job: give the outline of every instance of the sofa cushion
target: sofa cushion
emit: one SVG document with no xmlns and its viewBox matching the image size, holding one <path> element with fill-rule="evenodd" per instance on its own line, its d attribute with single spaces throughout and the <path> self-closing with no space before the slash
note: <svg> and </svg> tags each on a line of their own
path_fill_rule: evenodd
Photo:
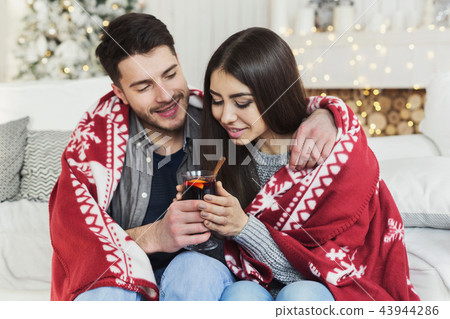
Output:
<svg viewBox="0 0 450 319">
<path fill-rule="evenodd" d="M 28 142 L 25 151 L 24 165 L 21 171 L 22 181 L 21 180 L 20 193 L 21 197 L 29 200 L 48 201 L 52 189 L 61 171 L 61 156 L 68 143 L 72 131 L 30 131 L 28 135 Z"/>
<path fill-rule="evenodd" d="M 20 170 L 23 163 L 27 134 L 27 125 L 29 121 L 28 117 L 0 125 L 0 202 L 10 199 L 12 199 L 19 193 L 20 181 Z"/>
<path fill-rule="evenodd" d="M 450 72 L 439 74 L 432 80 L 426 90 L 425 117 L 420 124 L 419 129 L 420 127 L 421 132 L 431 138 L 437 145 L 442 155 L 446 156 L 450 156 L 450 126 L 447 121 L 450 117 L 450 109 L 449 105 L 450 97 Z"/>
<path fill-rule="evenodd" d="M 0 203 L 0 296 L 2 291 L 8 290 L 13 291 L 47 291 L 49 296 L 51 273 L 51 267 L 52 249 L 50 241 L 48 203 L 34 202 L 23 199 L 22 200 Z"/>
<path fill-rule="evenodd" d="M 410 278 L 414 287 L 422 301 L 450 300 L 450 272 L 449 268 L 450 260 L 450 256 L 448 248 L 448 239 L 450 236 L 450 230 L 435 229 L 429 228 L 405 228 L 405 243 L 407 252 L 410 271 Z"/>
<path fill-rule="evenodd" d="M 446 229 L 450 229 L 450 158 L 439 156 L 430 156 L 432 157 L 409 158 L 380 161 L 380 165 L 381 175 L 392 194 L 402 216 L 405 227 L 428 227 Z"/>
</svg>

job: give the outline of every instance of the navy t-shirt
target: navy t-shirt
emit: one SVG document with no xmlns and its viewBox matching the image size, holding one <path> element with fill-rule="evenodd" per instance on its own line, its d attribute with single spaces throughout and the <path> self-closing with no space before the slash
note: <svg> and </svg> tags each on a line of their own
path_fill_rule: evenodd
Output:
<svg viewBox="0 0 450 319">
<path fill-rule="evenodd" d="M 153 152 L 153 173 L 151 190 L 151 194 L 145 217 L 144 218 L 143 225 L 154 222 L 162 218 L 175 197 L 177 192 L 176 190 L 177 182 L 176 173 L 178 168 L 181 163 L 184 156 L 184 152 L 182 148 L 179 151 L 166 157 Z M 160 252 L 149 255 L 149 256 L 153 269 L 158 269 L 167 266 L 170 262 L 179 252 L 169 253 Z M 161 162 L 164 163 L 160 168 L 159 165 Z"/>
</svg>

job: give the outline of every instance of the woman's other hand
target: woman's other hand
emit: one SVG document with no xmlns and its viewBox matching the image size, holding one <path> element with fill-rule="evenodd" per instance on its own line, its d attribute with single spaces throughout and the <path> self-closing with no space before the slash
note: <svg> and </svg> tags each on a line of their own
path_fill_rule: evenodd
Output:
<svg viewBox="0 0 450 319">
<path fill-rule="evenodd" d="M 216 183 L 217 195 L 205 195 L 204 201 L 199 204 L 199 210 L 201 210 L 201 217 L 205 219 L 204 224 L 207 228 L 224 236 L 230 237 L 238 235 L 240 233 L 247 223 L 249 218 L 242 209 L 237 198 L 228 193 L 223 187 L 222 183 L 220 181 Z"/>
</svg>

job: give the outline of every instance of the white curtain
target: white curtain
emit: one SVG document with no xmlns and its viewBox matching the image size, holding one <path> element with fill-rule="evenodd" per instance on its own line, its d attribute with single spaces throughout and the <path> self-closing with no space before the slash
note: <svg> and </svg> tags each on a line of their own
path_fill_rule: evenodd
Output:
<svg viewBox="0 0 450 319">
<path fill-rule="evenodd" d="M 26 7 L 26 0 L 0 0 L 0 82 L 10 81 L 14 77 L 16 70 L 16 62 L 14 56 L 14 47 L 20 32 L 21 24 L 21 19 Z"/>
<path fill-rule="evenodd" d="M 202 89 L 203 83 L 203 77 L 207 63 L 214 50 L 229 36 L 238 31 L 254 26 L 269 27 L 269 0 L 171 0 L 147 0 L 146 12 L 154 15 L 167 25 L 175 40 L 175 44 L 187 81 L 192 85 Z"/>
</svg>

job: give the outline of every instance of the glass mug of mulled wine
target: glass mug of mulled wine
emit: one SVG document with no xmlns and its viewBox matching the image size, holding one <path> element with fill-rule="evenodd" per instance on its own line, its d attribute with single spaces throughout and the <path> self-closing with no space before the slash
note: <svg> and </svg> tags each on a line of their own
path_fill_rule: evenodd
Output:
<svg viewBox="0 0 450 319">
<path fill-rule="evenodd" d="M 199 170 L 185 172 L 183 176 L 183 187 L 182 200 L 203 200 L 203 197 L 208 194 L 215 195 L 216 193 L 216 175 L 213 175 L 211 171 Z M 219 245 L 213 238 L 212 233 L 210 237 L 207 241 L 202 243 L 194 245 L 189 245 L 184 248 L 188 250 L 201 251 L 206 251 L 214 249 Z"/>
</svg>

